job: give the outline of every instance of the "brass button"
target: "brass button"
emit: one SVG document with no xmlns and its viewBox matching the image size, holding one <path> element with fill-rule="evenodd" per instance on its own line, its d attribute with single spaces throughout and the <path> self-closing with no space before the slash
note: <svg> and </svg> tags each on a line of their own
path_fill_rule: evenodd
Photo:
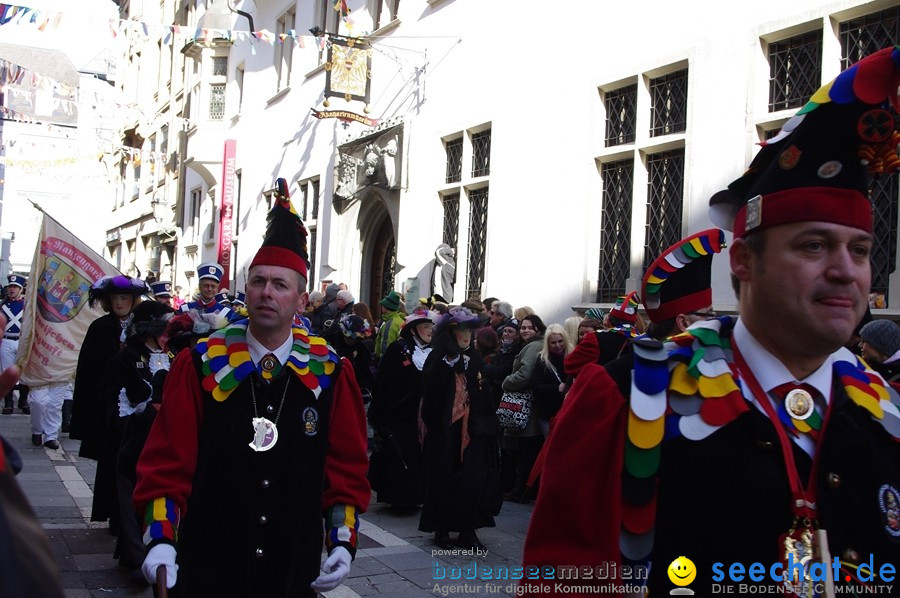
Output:
<svg viewBox="0 0 900 598">
<path fill-rule="evenodd" d="M 274 412 L 274 406 L 272 405 L 268 405 L 266 408 L 266 412 L 270 414 Z"/>
<path fill-rule="evenodd" d="M 773 443 L 770 441 L 758 441 L 757 444 L 758 448 L 765 451 L 770 451 L 773 447 Z"/>
<path fill-rule="evenodd" d="M 852 549 L 848 548 L 842 554 L 841 560 L 853 564 L 858 565 L 860 562 L 860 558 L 858 552 Z"/>
<path fill-rule="evenodd" d="M 261 515 L 259 518 L 259 523 L 263 525 L 267 523 L 267 518 L 265 515 Z"/>
<path fill-rule="evenodd" d="M 264 552 L 262 548 L 257 548 L 255 553 L 258 558 L 259 558 L 264 556 Z"/>
<path fill-rule="evenodd" d="M 826 480 L 827 486 L 831 489 L 835 489 L 840 487 L 842 481 L 840 476 L 833 472 L 827 473 Z"/>
<path fill-rule="evenodd" d="M 265 479 L 261 481 L 261 486 L 264 490 L 265 489 L 269 488 L 270 484 L 269 480 Z"/>
</svg>

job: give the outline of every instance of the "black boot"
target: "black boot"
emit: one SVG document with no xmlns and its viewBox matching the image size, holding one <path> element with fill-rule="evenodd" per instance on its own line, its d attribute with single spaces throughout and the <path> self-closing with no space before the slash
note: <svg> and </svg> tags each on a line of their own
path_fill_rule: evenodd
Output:
<svg viewBox="0 0 900 598">
<path fill-rule="evenodd" d="M 478 538 L 474 529 L 460 532 L 458 539 L 458 545 L 463 548 L 474 550 L 484 550 L 485 547 Z"/>
<path fill-rule="evenodd" d="M 434 535 L 434 544 L 442 549 L 451 549 L 452 545 L 450 540 L 449 533 L 445 531 L 437 531 Z"/>
<path fill-rule="evenodd" d="M 14 403 L 12 394 L 12 390 L 4 397 L 4 406 L 2 410 L 2 414 L 7 415 L 13 413 L 13 407 Z"/>
<path fill-rule="evenodd" d="M 61 429 L 62 433 L 70 433 L 72 410 L 72 399 L 68 399 L 64 401 L 62 407 L 62 425 Z"/>
<path fill-rule="evenodd" d="M 23 414 L 30 414 L 30 407 L 27 400 L 28 398 L 29 389 L 26 385 L 18 384 L 19 393 L 18 406 Z"/>
</svg>

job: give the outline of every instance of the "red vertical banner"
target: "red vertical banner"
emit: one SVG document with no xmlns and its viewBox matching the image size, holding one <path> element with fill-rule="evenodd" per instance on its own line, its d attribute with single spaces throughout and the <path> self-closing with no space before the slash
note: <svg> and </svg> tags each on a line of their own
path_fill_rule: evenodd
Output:
<svg viewBox="0 0 900 598">
<path fill-rule="evenodd" d="M 223 164 L 222 190 L 219 214 L 219 238 L 217 258 L 217 263 L 221 265 L 224 270 L 220 284 L 220 288 L 228 288 L 230 284 L 231 261 L 232 257 L 233 223 L 233 209 L 235 196 L 236 140 L 225 140 Z"/>
</svg>

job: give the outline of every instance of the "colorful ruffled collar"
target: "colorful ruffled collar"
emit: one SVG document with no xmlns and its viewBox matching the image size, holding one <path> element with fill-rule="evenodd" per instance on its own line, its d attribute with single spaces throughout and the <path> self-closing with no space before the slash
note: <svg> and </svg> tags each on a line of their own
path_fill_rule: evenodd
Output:
<svg viewBox="0 0 900 598">
<path fill-rule="evenodd" d="M 205 391 L 210 392 L 215 400 L 224 401 L 236 387 L 256 369 L 251 359 L 246 340 L 248 320 L 242 320 L 213 333 L 210 337 L 200 340 L 195 347 L 203 362 L 202 370 L 204 375 L 202 386 Z M 293 345 L 286 364 L 297 378 L 318 397 L 322 391 L 331 385 L 331 377 L 340 358 L 323 338 L 311 335 L 305 327 L 293 325 Z"/>
<path fill-rule="evenodd" d="M 664 343 L 644 337 L 633 340 L 634 365 L 626 439 L 623 487 L 623 526 L 619 544 L 624 558 L 633 562 L 643 561 L 651 551 L 656 508 L 655 489 L 640 505 L 626 498 L 642 494 L 631 491 L 630 485 L 643 486 L 652 482 L 657 473 L 664 441 L 681 436 L 691 440 L 702 440 L 750 409 L 742 393 L 731 348 L 731 333 L 737 320 L 729 315 L 699 323 Z M 835 379 L 839 380 L 850 400 L 864 409 L 895 439 L 900 439 L 900 396 L 874 371 L 855 356 L 852 361 L 842 357 L 834 360 L 833 367 Z"/>
</svg>

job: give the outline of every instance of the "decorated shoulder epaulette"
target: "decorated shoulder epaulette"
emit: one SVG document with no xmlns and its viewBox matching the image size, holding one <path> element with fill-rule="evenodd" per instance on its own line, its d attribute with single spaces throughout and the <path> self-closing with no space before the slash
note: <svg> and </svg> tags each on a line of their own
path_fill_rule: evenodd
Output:
<svg viewBox="0 0 900 598">
<path fill-rule="evenodd" d="M 224 401 L 236 387 L 255 370 L 246 341 L 247 320 L 242 320 L 215 332 L 209 337 L 199 341 L 194 349 L 202 358 L 202 387 L 218 401 Z M 332 348 L 323 338 L 312 335 L 304 327 L 292 326 L 293 345 L 286 364 L 297 378 L 318 397 L 323 390 L 329 387 L 339 357 Z"/>
<path fill-rule="evenodd" d="M 729 316 L 719 318 L 697 323 L 688 330 L 663 342 L 644 337 L 636 339 L 632 345 L 634 364 L 624 456 L 622 522 L 620 549 L 626 561 L 643 562 L 652 550 L 656 508 L 656 480 L 664 441 L 679 437 L 697 441 L 705 438 L 751 409 L 744 398 L 732 352 L 731 335 L 736 319 Z M 880 376 L 855 356 L 852 361 L 841 359 L 835 360 L 833 372 L 852 401 L 869 412 L 894 439 L 900 439 L 900 397 Z"/>
</svg>

